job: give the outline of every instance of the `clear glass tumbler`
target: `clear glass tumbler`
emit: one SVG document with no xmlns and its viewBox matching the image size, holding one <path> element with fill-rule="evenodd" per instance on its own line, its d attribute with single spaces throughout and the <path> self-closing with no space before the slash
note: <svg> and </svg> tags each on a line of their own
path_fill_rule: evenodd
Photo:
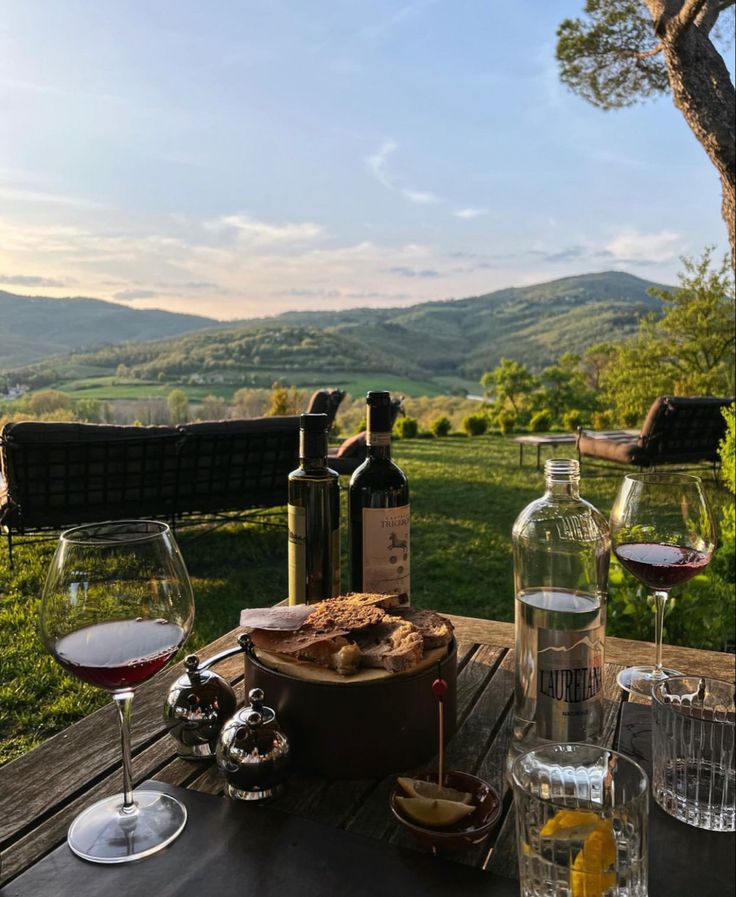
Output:
<svg viewBox="0 0 736 897">
<path fill-rule="evenodd" d="M 511 772 L 514 793 L 521 892 L 522 897 L 645 897 L 648 891 L 647 866 L 648 838 L 648 781 L 645 772 L 632 760 L 612 750 L 580 743 L 559 743 L 540 747 L 521 755 L 515 762 Z"/>
<path fill-rule="evenodd" d="M 670 815 L 694 826 L 714 831 L 736 831 L 736 779 L 735 754 L 736 711 L 734 685 L 725 681 L 693 676 L 675 676 L 662 681 L 653 689 L 653 795 L 657 803 Z"/>
</svg>

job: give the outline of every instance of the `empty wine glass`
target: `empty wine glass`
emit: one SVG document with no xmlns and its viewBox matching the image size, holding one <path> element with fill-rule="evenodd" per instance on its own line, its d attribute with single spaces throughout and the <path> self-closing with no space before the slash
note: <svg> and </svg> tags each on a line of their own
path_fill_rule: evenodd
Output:
<svg viewBox="0 0 736 897">
<path fill-rule="evenodd" d="M 118 710 L 123 754 L 123 793 L 103 799 L 83 811 L 70 826 L 67 840 L 72 851 L 82 858 L 98 863 L 118 863 L 134 860 L 158 851 L 177 837 L 186 823 L 186 809 L 177 799 L 156 790 L 132 790 L 129 722 L 134 689 L 164 667 L 189 635 L 194 617 L 193 593 L 187 570 L 169 527 L 161 522 L 134 520 L 81 526 L 62 533 L 48 573 L 41 602 L 40 629 L 46 648 L 64 669 L 83 681 L 109 691 Z"/>
<path fill-rule="evenodd" d="M 681 674 L 662 666 L 662 632 L 665 606 L 671 588 L 687 581 L 703 570 L 710 561 L 715 547 L 715 526 L 700 478 L 684 474 L 656 473 L 628 474 L 622 482 L 611 513 L 610 527 L 613 552 L 624 568 L 653 591 L 656 609 L 655 632 L 655 666 L 639 665 L 622 670 L 617 677 L 618 685 L 630 692 L 650 698 L 654 685 L 666 677 Z"/>
</svg>

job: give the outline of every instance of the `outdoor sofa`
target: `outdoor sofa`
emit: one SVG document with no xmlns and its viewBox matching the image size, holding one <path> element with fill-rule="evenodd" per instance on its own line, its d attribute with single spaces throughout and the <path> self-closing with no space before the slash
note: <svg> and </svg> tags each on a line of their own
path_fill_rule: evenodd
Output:
<svg viewBox="0 0 736 897">
<path fill-rule="evenodd" d="M 614 433 L 596 433 L 580 429 L 577 438 L 577 452 L 582 467 L 583 458 L 642 468 L 650 468 L 662 465 L 683 465 L 710 463 L 716 469 L 719 462 L 718 447 L 725 434 L 725 420 L 721 411 L 733 403 L 734 398 L 660 396 L 652 403 L 638 436 L 619 431 Z"/>
<path fill-rule="evenodd" d="M 299 415 L 186 424 L 178 427 L 158 426 L 147 427 L 27 421 L 6 424 L 0 433 L 0 525 L 6 533 L 12 556 L 12 536 L 103 520 L 148 517 L 166 518 L 174 522 L 186 516 L 277 507 L 287 503 L 287 476 L 298 464 Z"/>
</svg>

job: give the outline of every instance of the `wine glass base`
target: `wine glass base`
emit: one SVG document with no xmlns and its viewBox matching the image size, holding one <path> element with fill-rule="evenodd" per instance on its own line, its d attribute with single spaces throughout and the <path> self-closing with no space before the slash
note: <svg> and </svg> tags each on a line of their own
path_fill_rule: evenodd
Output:
<svg viewBox="0 0 736 897">
<path fill-rule="evenodd" d="M 637 666 L 624 669 L 617 674 L 617 682 L 621 688 L 630 693 L 651 699 L 653 686 L 666 677 L 683 675 L 676 671 L 665 668 L 658 670 L 653 666 Z"/>
<path fill-rule="evenodd" d="M 128 862 L 140 859 L 156 852 L 172 842 L 183 830 L 187 817 L 187 810 L 178 800 L 167 794 L 159 791 L 135 790 L 132 795 L 137 808 L 130 816 L 123 815 L 121 811 L 123 796 L 119 794 L 101 800 L 84 810 L 71 824 L 68 834 L 68 844 L 74 854 L 91 862 L 110 864 Z"/>
</svg>

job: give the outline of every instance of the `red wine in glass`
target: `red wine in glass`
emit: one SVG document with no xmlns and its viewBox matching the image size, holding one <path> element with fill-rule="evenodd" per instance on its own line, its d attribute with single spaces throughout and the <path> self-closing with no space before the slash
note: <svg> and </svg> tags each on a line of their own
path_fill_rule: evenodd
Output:
<svg viewBox="0 0 736 897">
<path fill-rule="evenodd" d="M 106 622 L 82 628 L 65 635 L 56 642 L 53 653 L 60 665 L 78 678 L 90 684 L 112 691 L 134 688 L 161 670 L 183 643 L 186 635 L 182 626 L 162 620 L 137 619 Z"/>
<path fill-rule="evenodd" d="M 680 675 L 677 671 L 664 667 L 662 660 L 662 637 L 665 606 L 671 589 L 690 580 L 707 566 L 715 549 L 716 537 L 715 526 L 701 480 L 697 477 L 684 474 L 653 471 L 648 473 L 630 474 L 624 477 L 613 505 L 610 522 L 613 553 L 624 568 L 652 591 L 656 610 L 655 627 L 655 665 L 638 664 L 620 671 L 616 680 L 626 691 L 650 698 L 655 684 L 667 676 Z"/>
<path fill-rule="evenodd" d="M 653 590 L 668 590 L 694 577 L 708 565 L 711 556 L 702 551 L 685 546 L 663 543 L 626 543 L 615 548 L 614 553 L 624 568 L 639 580 Z"/>
<path fill-rule="evenodd" d="M 83 810 L 72 822 L 66 839 L 72 852 L 86 860 L 98 863 L 122 863 L 140 859 L 164 848 L 180 834 L 187 820 L 186 807 L 173 796 L 153 789 L 133 788 L 130 729 L 131 707 L 136 688 L 160 671 L 184 642 L 191 629 L 194 615 L 193 588 L 173 534 L 166 524 L 148 519 L 87 524 L 67 531 L 61 535 L 47 575 L 40 608 L 40 631 L 46 648 L 65 670 L 87 683 L 110 691 L 119 720 L 123 761 L 123 793 L 105 797 Z"/>
</svg>

